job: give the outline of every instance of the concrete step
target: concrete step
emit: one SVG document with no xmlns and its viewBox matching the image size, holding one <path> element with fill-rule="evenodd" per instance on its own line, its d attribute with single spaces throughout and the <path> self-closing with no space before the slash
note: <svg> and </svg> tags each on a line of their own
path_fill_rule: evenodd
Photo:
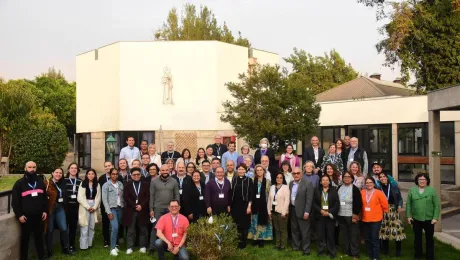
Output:
<svg viewBox="0 0 460 260">
<path fill-rule="evenodd" d="M 447 208 L 453 206 L 451 202 L 449 201 L 441 201 L 441 209 Z"/>
<path fill-rule="evenodd" d="M 447 218 L 456 215 L 460 213 L 460 207 L 453 206 L 449 206 L 447 207 L 442 207 L 441 214 L 442 218 Z"/>
</svg>

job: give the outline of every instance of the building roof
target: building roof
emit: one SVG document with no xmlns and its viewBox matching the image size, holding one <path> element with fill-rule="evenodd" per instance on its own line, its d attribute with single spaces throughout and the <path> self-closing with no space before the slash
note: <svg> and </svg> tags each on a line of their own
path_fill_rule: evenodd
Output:
<svg viewBox="0 0 460 260">
<path fill-rule="evenodd" d="M 316 95 L 317 102 L 319 102 L 349 100 L 369 98 L 383 97 L 390 96 L 410 96 L 415 94 L 415 90 L 404 86 L 404 85 L 397 83 L 361 76 L 361 77 L 355 79 Z"/>
</svg>

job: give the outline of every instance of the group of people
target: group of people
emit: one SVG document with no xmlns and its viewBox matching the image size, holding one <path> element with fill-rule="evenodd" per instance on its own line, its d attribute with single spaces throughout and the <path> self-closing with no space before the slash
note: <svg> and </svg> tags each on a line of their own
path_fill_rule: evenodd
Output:
<svg viewBox="0 0 460 260">
<path fill-rule="evenodd" d="M 186 148 L 180 153 L 174 150 L 174 144 L 170 142 L 165 152 L 157 155 L 155 145 L 142 140 L 140 149 L 134 146 L 134 137 L 127 137 L 127 146 L 121 149 L 117 168 L 108 161 L 104 163 L 105 173 L 98 178 L 95 169 L 87 170 L 83 181 L 78 178 L 79 168 L 76 163 L 70 164 L 65 179 L 61 168 L 55 169 L 47 181 L 37 177 L 35 163 L 27 162 L 25 169 L 25 176 L 16 183 L 13 189 L 13 209 L 21 224 L 21 259 L 27 259 L 29 234 L 33 232 L 39 259 L 46 259 L 42 234 L 45 230 L 48 256 L 52 255 L 52 241 L 54 228 L 59 229 L 62 249 L 65 254 L 75 254 L 76 229 L 80 226 L 80 250 L 89 250 L 93 244 L 95 223 L 99 221 L 97 211 L 101 210 L 104 247 L 110 247 L 110 255 L 119 255 L 119 240 L 126 230 L 126 254 L 130 255 L 137 246 L 141 253 L 157 251 L 159 259 L 165 259 L 165 252 L 169 251 L 179 259 L 190 259 L 186 247 L 188 225 L 204 217 L 223 214 L 231 215 L 238 230 L 238 248 L 242 249 L 246 247 L 248 239 L 260 247 L 264 247 L 264 241 L 275 239 L 275 247 L 279 250 L 285 250 L 290 236 L 293 249 L 302 251 L 304 255 L 309 255 L 312 238 L 316 239 L 318 254 L 335 258 L 340 239 L 345 253 L 355 259 L 359 258 L 361 240 L 365 240 L 368 256 L 372 259 L 379 259 L 380 251 L 388 255 L 389 241 L 396 241 L 396 256 L 401 256 L 401 241 L 405 239 L 404 226 L 399 214 L 403 208 L 403 201 L 397 182 L 383 171 L 382 166 L 376 162 L 372 164 L 373 176 L 367 174 L 368 162 L 366 152 L 359 147 L 357 138 L 346 137 L 330 145 L 327 155 L 319 146 L 319 141 L 316 136 L 311 139 L 312 146 L 305 150 L 302 169 L 299 157 L 295 155 L 293 145 L 287 145 L 286 152 L 280 156 L 279 163 L 275 163 L 275 154 L 266 138 L 260 141 L 259 147 L 252 157 L 249 146 L 242 146 L 240 155 L 236 150 L 236 144 L 232 141 L 224 146 L 221 136 L 216 136 L 214 144 L 198 149 L 196 158 L 192 160 L 190 151 Z M 416 186 L 410 190 L 406 204 L 406 214 L 415 232 L 415 259 L 422 258 L 422 231 L 426 237 L 426 259 L 434 259 L 434 225 L 439 217 L 440 205 L 434 189 L 429 186 L 429 175 L 420 173 L 415 179 Z"/>
</svg>

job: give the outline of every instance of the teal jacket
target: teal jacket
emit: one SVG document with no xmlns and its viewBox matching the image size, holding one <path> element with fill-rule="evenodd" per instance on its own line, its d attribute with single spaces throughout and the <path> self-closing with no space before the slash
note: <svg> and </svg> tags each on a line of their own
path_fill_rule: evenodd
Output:
<svg viewBox="0 0 460 260">
<path fill-rule="evenodd" d="M 422 194 L 419 193 L 419 187 L 414 185 L 409 191 L 406 203 L 406 214 L 408 218 L 412 218 L 419 221 L 425 221 L 434 219 L 438 220 L 440 212 L 440 202 L 435 189 L 429 186 L 426 186 Z"/>
</svg>

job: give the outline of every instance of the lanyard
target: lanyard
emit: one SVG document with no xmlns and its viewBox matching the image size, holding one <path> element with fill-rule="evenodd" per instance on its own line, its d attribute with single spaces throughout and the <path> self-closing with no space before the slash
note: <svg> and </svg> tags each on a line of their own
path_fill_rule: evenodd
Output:
<svg viewBox="0 0 460 260">
<path fill-rule="evenodd" d="M 322 195 L 324 203 L 327 203 L 328 199 L 328 193 L 325 193 L 323 189 L 322 194 Z"/>
<path fill-rule="evenodd" d="M 258 194 L 260 194 L 261 188 L 262 183 L 260 182 L 258 182 L 257 186 L 258 184 L 258 192 L 257 190 Z"/>
<path fill-rule="evenodd" d="M 73 187 L 72 190 L 74 194 L 76 190 L 76 182 L 77 184 L 76 178 L 74 183 L 72 180 L 73 179 L 69 177 L 69 180 Z"/>
<path fill-rule="evenodd" d="M 58 187 L 59 186 L 55 183 L 54 179 L 53 182 L 55 186 L 59 192 L 59 197 L 62 197 L 62 189 Z"/>
<path fill-rule="evenodd" d="M 171 154 L 171 157 L 169 152 L 167 152 L 168 159 L 173 159 L 174 155 L 174 150 Z"/>
<path fill-rule="evenodd" d="M 182 178 L 178 177 L 179 182 L 179 186 L 181 190 L 182 189 L 182 185 L 184 178 Z"/>
<path fill-rule="evenodd" d="M 266 154 L 267 150 L 268 149 L 261 149 L 261 154 L 264 155 Z"/>
<path fill-rule="evenodd" d="M 32 189 L 35 190 L 37 182 L 36 180 L 33 186 L 29 183 L 28 182 L 28 186 Z"/>
<path fill-rule="evenodd" d="M 351 187 L 351 186 L 352 185 L 348 186 L 346 190 L 344 188 L 345 192 L 342 192 L 341 195 L 341 199 L 342 201 L 346 199 L 345 198 L 348 194 Z"/>
<path fill-rule="evenodd" d="M 201 196 L 201 184 L 200 186 L 196 186 L 196 187 L 198 190 Z"/>
<path fill-rule="evenodd" d="M 138 198 L 141 186 L 141 185 L 140 181 L 139 183 L 137 191 L 134 183 L 133 181 L 133 187 L 137 198 Z"/>
<path fill-rule="evenodd" d="M 279 190 L 275 185 L 274 201 L 275 200 L 276 202 L 276 197 L 277 193 Z"/>
<path fill-rule="evenodd" d="M 216 143 L 217 151 L 217 156 L 221 155 L 220 154 L 220 152 L 221 146 L 218 146 Z"/>
<path fill-rule="evenodd" d="M 389 182 L 387 185 L 388 187 L 387 196 L 386 197 L 388 201 L 389 199 L 391 186 Z"/>
<path fill-rule="evenodd" d="M 331 162 L 334 164 L 336 160 L 336 158 L 335 154 L 330 157 L 331 158 Z"/>
<path fill-rule="evenodd" d="M 374 193 L 375 189 L 374 188 L 372 192 L 369 197 L 368 192 L 368 190 L 366 190 L 366 202 L 368 206 L 369 204 L 371 199 Z"/>
<path fill-rule="evenodd" d="M 109 176 L 108 177 L 106 173 L 106 182 L 109 182 L 110 177 Z"/>
<path fill-rule="evenodd" d="M 221 192 L 222 195 L 223 193 L 223 191 L 225 183 L 225 178 L 223 181 L 222 188 L 221 188 L 219 183 L 218 182 L 217 178 L 216 177 L 215 181 L 217 185 Z"/>
</svg>

